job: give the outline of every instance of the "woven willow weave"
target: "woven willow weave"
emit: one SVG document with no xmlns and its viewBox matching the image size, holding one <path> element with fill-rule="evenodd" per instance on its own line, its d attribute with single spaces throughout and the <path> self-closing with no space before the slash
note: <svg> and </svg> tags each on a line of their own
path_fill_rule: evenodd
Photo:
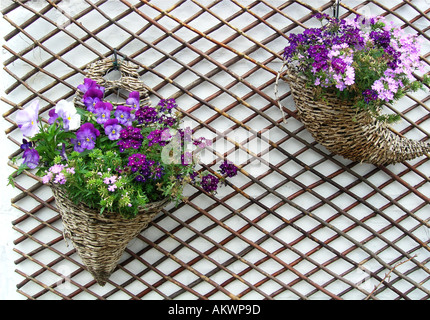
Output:
<svg viewBox="0 0 430 320">
<path fill-rule="evenodd" d="M 338 98 L 333 94 L 329 94 L 322 100 L 315 100 L 315 87 L 306 85 L 306 78 L 297 75 L 293 67 L 288 67 L 287 72 L 287 80 L 290 86 L 300 119 L 313 136 L 315 140 L 332 152 L 354 161 L 371 163 L 377 165 L 386 165 L 414 159 L 430 152 L 430 144 L 405 138 L 391 131 L 387 123 L 378 121 L 367 112 L 357 110 L 354 106 L 354 101 L 345 101 Z"/>
<path fill-rule="evenodd" d="M 112 58 L 105 58 L 97 61 L 89 65 L 86 70 L 86 76 L 92 79 L 105 88 L 106 92 L 106 96 L 113 91 L 117 91 L 118 89 L 122 89 L 128 92 L 138 91 L 140 95 L 140 105 L 149 105 L 150 103 L 148 92 L 143 82 L 139 80 L 138 66 L 128 61 L 122 60 L 124 61 L 117 62 Z M 83 95 L 81 91 L 77 90 L 74 102 L 77 106 L 85 109 L 85 107 L 81 100 Z M 120 78 L 115 80 L 108 80 L 106 77 L 108 73 L 116 69 L 117 68 L 120 73 Z M 110 101 L 114 107 L 122 102 Z"/>
<path fill-rule="evenodd" d="M 83 262 L 96 281 L 103 287 L 117 265 L 128 243 L 147 227 L 149 222 L 155 217 L 168 202 L 167 199 L 149 204 L 139 212 L 136 218 L 132 219 L 127 219 L 123 218 L 118 214 L 104 212 L 102 215 L 98 210 L 93 210 L 83 204 L 74 204 L 60 188 L 52 187 L 53 193 L 62 218 L 64 229 L 64 235 L 71 240 Z"/>
</svg>

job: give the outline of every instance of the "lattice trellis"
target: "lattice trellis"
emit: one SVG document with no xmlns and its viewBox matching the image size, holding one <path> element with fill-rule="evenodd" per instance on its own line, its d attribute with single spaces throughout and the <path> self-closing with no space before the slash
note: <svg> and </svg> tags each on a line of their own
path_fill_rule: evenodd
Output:
<svg viewBox="0 0 430 320">
<path fill-rule="evenodd" d="M 354 163 L 332 154 L 316 143 L 298 120 L 287 83 L 281 83 L 279 90 L 287 120 L 285 124 L 274 96 L 275 77 L 282 63 L 281 54 L 287 42 L 287 34 L 315 25 L 311 16 L 319 10 L 332 15 L 333 1 L 246 1 L 242 0 L 142 1 L 109 0 L 91 1 L 34 1 L 5 2 L 1 11 L 10 28 L 5 34 L 4 80 L 7 84 L 5 96 L 1 98 L 4 118 L 11 124 L 6 133 L 14 150 L 10 158 L 19 155 L 20 135 L 14 122 L 16 111 L 36 98 L 41 100 L 43 117 L 59 99 L 72 99 L 76 86 L 83 80 L 85 65 L 98 59 L 112 56 L 115 48 L 121 58 L 127 59 L 141 66 L 141 76 L 151 93 L 151 101 L 171 97 L 176 99 L 188 123 L 200 133 L 213 138 L 213 149 L 205 154 L 203 167 L 215 171 L 221 158 L 231 159 L 241 170 L 215 197 L 192 187 L 187 188 L 188 200 L 176 207 L 169 207 L 129 245 L 118 268 L 105 287 L 98 286 L 83 266 L 74 249 L 63 240 L 61 221 L 51 193 L 31 172 L 18 178 L 12 205 L 23 214 L 13 222 L 13 228 L 22 235 L 15 242 L 17 273 L 23 277 L 17 288 L 24 297 L 31 299 L 369 299 L 430 299 L 429 156 L 387 167 Z M 381 14 L 412 32 L 418 32 L 423 41 L 422 58 L 430 71 L 430 10 L 428 1 L 370 1 L 346 0 L 341 3 L 341 19 L 358 12 L 375 15 Z M 405 136 L 424 141 L 429 139 L 429 91 L 406 96 L 395 106 L 387 106 L 387 112 L 398 112 L 404 120 L 393 128 Z"/>
</svg>

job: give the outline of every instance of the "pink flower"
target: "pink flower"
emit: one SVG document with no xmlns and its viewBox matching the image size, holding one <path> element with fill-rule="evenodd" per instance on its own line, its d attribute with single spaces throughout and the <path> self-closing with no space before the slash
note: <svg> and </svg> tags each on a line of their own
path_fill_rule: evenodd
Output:
<svg viewBox="0 0 430 320">
<path fill-rule="evenodd" d="M 52 179 L 53 178 L 53 174 L 50 172 L 49 172 L 43 177 L 42 178 L 42 183 L 45 184 L 49 183 Z"/>
</svg>

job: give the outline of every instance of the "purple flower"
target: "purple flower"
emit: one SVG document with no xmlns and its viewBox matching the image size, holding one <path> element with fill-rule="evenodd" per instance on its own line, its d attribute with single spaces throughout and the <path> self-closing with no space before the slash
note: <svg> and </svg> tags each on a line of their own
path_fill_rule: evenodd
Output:
<svg viewBox="0 0 430 320">
<path fill-rule="evenodd" d="M 34 144 L 33 143 L 32 141 L 28 141 L 25 139 L 23 139 L 23 142 L 20 147 L 23 150 L 25 150 L 29 148 L 32 148 Z"/>
<path fill-rule="evenodd" d="M 368 104 L 372 101 L 377 100 L 378 96 L 378 93 L 374 90 L 370 89 L 366 89 L 368 90 L 363 91 L 364 101 L 365 99 L 366 104 Z"/>
<path fill-rule="evenodd" d="M 203 177 L 201 183 L 201 187 L 207 192 L 212 192 L 216 191 L 218 187 L 219 179 L 213 175 L 211 174 L 207 174 L 207 175 Z"/>
<path fill-rule="evenodd" d="M 74 151 L 81 153 L 81 152 L 85 151 L 85 149 L 82 145 L 82 141 L 75 139 L 71 139 L 71 142 L 74 146 Z"/>
<path fill-rule="evenodd" d="M 122 152 L 126 149 L 132 148 L 137 149 L 139 149 L 142 144 L 144 138 L 139 128 L 134 128 L 133 126 L 129 126 L 121 130 L 120 135 L 121 140 L 118 143 L 120 152 Z"/>
<path fill-rule="evenodd" d="M 137 153 L 130 156 L 129 159 L 128 166 L 134 167 L 133 166 L 139 167 L 143 165 L 146 161 L 146 155 Z"/>
<path fill-rule="evenodd" d="M 118 140 L 120 137 L 120 133 L 122 129 L 121 125 L 118 124 L 118 120 L 115 118 L 116 119 L 111 119 L 107 120 L 104 124 L 105 133 L 111 141 L 112 140 Z"/>
<path fill-rule="evenodd" d="M 159 107 L 160 105 L 160 110 L 161 112 L 165 112 L 166 111 L 170 113 L 173 108 L 177 108 L 177 105 L 175 99 L 161 99 L 158 104 Z"/>
<path fill-rule="evenodd" d="M 97 123 L 102 124 L 103 124 L 110 119 L 111 111 L 113 108 L 113 106 L 108 102 L 102 102 L 100 101 L 99 103 L 98 101 L 94 107 L 94 112 L 97 116 L 97 120 L 96 118 Z"/>
<path fill-rule="evenodd" d="M 53 182 L 59 184 L 65 184 L 67 180 L 64 174 L 65 173 L 58 173 L 55 177 L 55 178 Z"/>
<path fill-rule="evenodd" d="M 51 109 L 49 112 L 49 115 L 48 124 L 52 125 L 56 121 L 59 116 L 55 111 L 55 109 Z"/>
<path fill-rule="evenodd" d="M 114 192 L 117 188 L 117 187 L 114 183 L 112 186 L 111 184 L 108 188 L 108 189 L 110 192 Z"/>
<path fill-rule="evenodd" d="M 135 115 L 140 125 L 141 124 L 151 124 L 157 122 L 158 122 L 158 115 L 157 111 L 154 107 L 146 106 L 142 106 L 136 111 Z"/>
<path fill-rule="evenodd" d="M 90 150 L 94 149 L 95 145 L 96 139 L 100 134 L 99 130 L 96 129 L 92 123 L 84 123 L 77 132 L 76 135 L 77 138 L 75 142 L 75 150 L 79 152 L 82 152 L 77 150 L 80 150 L 84 149 Z"/>
<path fill-rule="evenodd" d="M 53 174 L 57 174 L 61 172 L 62 172 L 63 168 L 64 170 L 64 165 L 58 164 L 56 164 L 52 166 L 49 169 L 49 171 L 53 173 Z"/>
<path fill-rule="evenodd" d="M 233 177 L 237 175 L 237 169 L 235 165 L 231 162 L 227 160 L 225 160 L 220 166 L 220 173 L 226 177 Z"/>
<path fill-rule="evenodd" d="M 87 90 L 82 99 L 82 101 L 85 105 L 87 107 L 87 111 L 94 112 L 94 108 L 97 103 L 102 101 L 103 95 L 103 91 L 94 87 L 92 87 Z"/>
<path fill-rule="evenodd" d="M 158 162 L 156 166 L 152 166 L 151 175 L 152 179 L 155 180 L 161 179 L 164 174 L 164 166 L 163 168 Z"/>
<path fill-rule="evenodd" d="M 116 110 L 114 114 L 115 117 L 121 125 L 127 126 L 131 125 L 132 120 L 134 120 L 134 116 L 135 115 L 131 114 L 132 109 L 130 107 L 122 106 L 117 106 Z"/>
<path fill-rule="evenodd" d="M 24 109 L 17 112 L 16 118 L 16 122 L 21 131 L 24 136 L 28 137 L 32 137 L 38 133 L 39 131 L 38 123 L 39 101 L 35 99 L 29 106 Z"/>
<path fill-rule="evenodd" d="M 36 149 L 28 148 L 24 150 L 23 156 L 23 160 L 24 158 L 23 164 L 27 165 L 30 169 L 33 169 L 37 167 L 39 163 L 40 159 L 40 157 L 38 152 Z"/>
<path fill-rule="evenodd" d="M 134 92 L 130 92 L 128 99 L 126 100 L 126 104 L 132 106 L 133 109 L 136 109 L 140 107 L 140 95 L 138 91 L 132 91 Z"/>
<path fill-rule="evenodd" d="M 104 93 L 105 88 L 100 86 L 97 82 L 89 78 L 85 78 L 84 80 L 84 84 L 81 84 L 76 87 L 84 94 L 90 89 L 97 89 L 103 92 Z"/>
</svg>

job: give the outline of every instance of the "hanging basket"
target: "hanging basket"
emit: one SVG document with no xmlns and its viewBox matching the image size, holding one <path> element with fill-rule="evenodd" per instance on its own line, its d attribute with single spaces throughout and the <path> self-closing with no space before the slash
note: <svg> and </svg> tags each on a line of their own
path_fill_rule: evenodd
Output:
<svg viewBox="0 0 430 320">
<path fill-rule="evenodd" d="M 377 165 L 387 165 L 413 159 L 430 152 L 430 144 L 405 138 L 392 131 L 386 123 L 378 121 L 367 112 L 358 110 L 354 106 L 354 101 L 347 101 L 339 99 L 335 94 L 327 94 L 324 99 L 315 100 L 315 87 L 308 85 L 305 77 L 297 75 L 293 67 L 288 67 L 286 73 L 286 79 L 290 86 L 300 119 L 316 141 L 335 154 L 340 155 L 353 161 L 371 163 Z"/>
<path fill-rule="evenodd" d="M 129 61 L 123 60 L 118 62 L 111 58 L 107 58 L 105 59 L 99 60 L 89 65 L 86 70 L 86 77 L 90 78 L 105 88 L 105 92 L 108 94 L 122 89 L 128 92 L 137 91 L 140 95 L 140 105 L 149 105 L 151 104 L 147 90 L 143 82 L 139 79 L 139 75 L 137 71 L 139 67 L 135 64 Z M 83 93 L 79 90 L 77 90 L 74 100 L 75 106 L 85 109 L 86 108 L 82 101 Z M 106 77 L 107 74 L 115 69 L 120 72 L 120 78 L 116 80 L 108 80 Z M 120 101 L 110 101 L 114 107 L 124 103 Z"/>
<path fill-rule="evenodd" d="M 94 210 L 81 203 L 82 204 L 74 204 L 61 189 L 53 185 L 51 188 L 63 221 L 64 231 L 64 236 L 71 240 L 78 253 L 87 269 L 93 276 L 99 285 L 104 286 L 116 267 L 128 243 L 138 235 L 168 203 L 168 199 L 156 202 L 150 203 L 140 210 L 136 218 L 132 219 L 123 218 L 120 214 L 107 212 L 100 213 L 98 210 Z"/>
<path fill-rule="evenodd" d="M 128 243 L 137 236 L 170 201 L 166 199 L 148 204 L 140 209 L 136 217 L 132 219 L 123 218 L 119 213 L 105 212 L 101 215 L 99 210 L 91 209 L 83 203 L 76 204 L 69 199 L 64 191 L 56 185 L 50 185 L 62 218 L 64 229 L 64 236 L 70 239 L 86 267 L 100 286 L 104 286 L 115 269 Z M 138 91 L 140 95 L 140 105 L 150 105 L 148 93 L 137 72 L 138 67 L 130 62 L 122 61 L 117 65 L 122 77 L 117 80 L 105 80 L 105 76 L 113 67 L 114 59 L 103 59 L 92 64 L 88 67 L 86 76 L 105 87 L 105 95 L 123 89 L 129 92 Z M 82 101 L 83 93 L 77 90 L 74 102 L 77 108 L 86 108 Z M 111 101 L 114 108 L 122 102 Z"/>
</svg>

